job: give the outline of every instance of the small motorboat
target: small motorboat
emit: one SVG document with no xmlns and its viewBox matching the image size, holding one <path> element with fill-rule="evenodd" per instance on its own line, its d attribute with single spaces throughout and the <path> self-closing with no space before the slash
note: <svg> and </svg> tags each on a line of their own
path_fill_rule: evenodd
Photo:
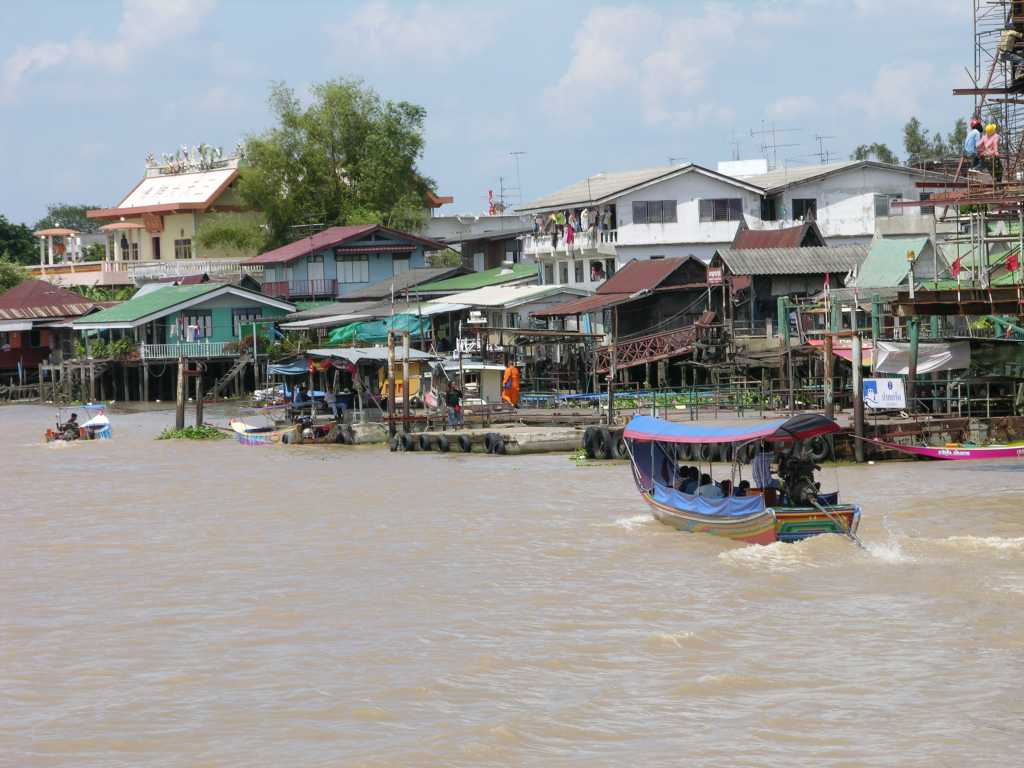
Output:
<svg viewBox="0 0 1024 768">
<path fill-rule="evenodd" d="M 297 442 L 298 438 L 298 424 L 280 428 L 270 426 L 262 427 L 247 424 L 237 419 L 229 421 L 230 430 L 242 445 L 257 446 Z"/>
<path fill-rule="evenodd" d="M 855 504 L 839 504 L 838 493 L 821 494 L 813 472 L 821 467 L 794 447 L 802 442 L 840 430 L 833 420 L 817 414 L 801 414 L 790 418 L 763 422 L 748 426 L 726 427 L 680 424 L 645 416 L 634 416 L 623 432 L 637 488 L 657 520 L 684 532 L 707 533 L 746 543 L 769 544 L 779 541 L 792 542 L 825 533 L 837 533 L 855 540 L 862 510 Z M 732 446 L 732 456 L 750 456 L 769 451 L 768 443 L 788 446 L 788 451 L 779 451 L 777 479 L 762 487 L 743 488 L 743 495 L 733 495 L 732 490 L 740 484 L 734 479 L 742 473 L 742 465 L 734 458 L 728 495 L 683 491 L 680 463 L 690 461 L 690 447 L 712 444 Z M 771 474 L 771 465 L 764 469 Z"/>
<path fill-rule="evenodd" d="M 46 429 L 45 436 L 46 442 L 104 439 L 112 439 L 112 428 L 110 420 L 105 412 L 106 404 L 96 403 L 88 403 L 78 407 L 90 414 L 90 418 L 81 424 L 73 420 L 63 421 L 63 408 L 57 419 L 55 428 Z"/>
<path fill-rule="evenodd" d="M 1012 458 L 1019 458 L 1024 457 L 1024 443 L 1017 443 L 981 446 L 956 443 L 950 443 L 940 447 L 934 446 L 900 445 L 901 444 L 872 440 L 873 443 L 887 449 L 899 451 L 911 455 L 934 459 L 955 460 L 978 460 Z"/>
</svg>

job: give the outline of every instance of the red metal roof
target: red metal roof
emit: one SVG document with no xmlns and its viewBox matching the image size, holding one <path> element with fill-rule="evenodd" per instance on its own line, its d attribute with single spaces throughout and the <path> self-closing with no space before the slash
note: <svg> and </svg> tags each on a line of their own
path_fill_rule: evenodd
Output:
<svg viewBox="0 0 1024 768">
<path fill-rule="evenodd" d="M 731 249 L 772 248 L 811 246 L 821 246 L 825 244 L 822 235 L 814 222 L 806 222 L 802 225 L 781 229 L 775 229 L 753 230 L 742 227 L 738 230 Z"/>
<path fill-rule="evenodd" d="M 654 290 L 678 268 L 686 262 L 688 258 L 664 258 L 666 259 L 636 260 L 630 262 L 600 286 L 597 290 L 598 294 L 620 293 L 631 294 L 644 289 Z"/>
<path fill-rule="evenodd" d="M 243 265 L 252 265 L 289 263 L 312 253 L 339 245 L 351 240 L 367 236 L 376 232 L 384 233 L 403 240 L 422 245 L 429 250 L 443 250 L 447 246 L 436 241 L 378 225 L 359 225 L 334 227 L 262 254 L 243 263 Z M 395 250 L 403 250 L 403 244 L 399 244 Z"/>
<path fill-rule="evenodd" d="M 27 280 L 0 295 L 0 320 L 66 317 L 77 317 L 91 311 L 95 303 L 73 292 L 42 280 Z"/>
<path fill-rule="evenodd" d="M 548 309 L 531 313 L 535 317 L 563 317 L 594 312 L 627 301 L 630 294 L 620 294 L 596 294 L 578 299 L 578 300 L 557 305 Z"/>
</svg>

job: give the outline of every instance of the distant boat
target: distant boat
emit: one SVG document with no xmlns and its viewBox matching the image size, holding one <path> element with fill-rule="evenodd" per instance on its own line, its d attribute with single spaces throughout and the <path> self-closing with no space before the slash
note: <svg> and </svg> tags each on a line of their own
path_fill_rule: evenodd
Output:
<svg viewBox="0 0 1024 768">
<path fill-rule="evenodd" d="M 90 418 L 76 427 L 58 422 L 56 429 L 46 429 L 45 438 L 47 442 L 62 441 L 104 439 L 112 439 L 112 428 L 110 420 L 105 411 L 105 404 L 99 403 L 88 403 L 76 407 L 92 414 Z"/>
<path fill-rule="evenodd" d="M 976 460 L 1014 458 L 1024 457 L 1024 443 L 1015 443 L 999 445 L 979 446 L 951 443 L 941 447 L 930 446 L 901 445 L 876 440 L 871 442 L 889 449 L 913 455 L 935 459 L 954 460 Z"/>
<path fill-rule="evenodd" d="M 817 414 L 802 414 L 789 418 L 736 427 L 726 427 L 680 424 L 645 416 L 634 416 L 623 433 L 627 446 L 637 487 L 656 519 L 681 531 L 710 534 L 746 543 L 769 544 L 779 541 L 793 542 L 823 533 L 837 533 L 855 539 L 861 513 L 859 505 L 838 503 L 838 493 L 820 494 L 812 476 L 817 464 L 792 450 L 780 458 L 781 487 L 749 488 L 743 496 L 712 497 L 679 491 L 679 466 L 694 445 L 732 445 L 734 455 L 755 453 L 751 450 L 768 442 L 793 444 L 838 431 L 840 427 L 833 421 Z"/>
<path fill-rule="evenodd" d="M 230 430 L 234 433 L 241 444 L 251 446 L 258 446 L 282 443 L 286 444 L 298 441 L 298 425 L 292 425 L 284 428 L 266 427 L 256 427 L 236 419 L 229 422 Z"/>
</svg>

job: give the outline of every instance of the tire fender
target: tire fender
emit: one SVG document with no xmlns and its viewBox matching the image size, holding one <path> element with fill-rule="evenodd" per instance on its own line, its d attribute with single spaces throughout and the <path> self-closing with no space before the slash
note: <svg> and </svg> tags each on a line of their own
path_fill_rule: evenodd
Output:
<svg viewBox="0 0 1024 768">
<path fill-rule="evenodd" d="M 431 451 L 433 441 L 432 437 L 426 434 L 420 434 L 417 439 L 418 450 L 423 451 Z"/>
<path fill-rule="evenodd" d="M 582 444 L 583 449 L 587 458 L 592 459 L 596 458 L 594 446 L 595 435 L 597 428 L 593 426 L 589 426 L 584 430 Z"/>
<path fill-rule="evenodd" d="M 462 434 L 458 436 L 458 444 L 463 453 L 470 453 L 472 450 L 472 440 L 469 435 Z"/>
<path fill-rule="evenodd" d="M 401 450 L 406 452 L 415 450 L 415 444 L 411 436 L 407 433 L 402 433 L 399 437 Z"/>
<path fill-rule="evenodd" d="M 613 455 L 614 446 L 610 430 L 607 427 L 603 426 L 598 428 L 595 434 L 594 447 L 595 456 L 599 459 L 611 459 Z"/>
<path fill-rule="evenodd" d="M 449 440 L 447 436 L 442 434 L 437 437 L 435 442 L 438 451 L 444 453 L 449 452 L 450 448 Z"/>
</svg>

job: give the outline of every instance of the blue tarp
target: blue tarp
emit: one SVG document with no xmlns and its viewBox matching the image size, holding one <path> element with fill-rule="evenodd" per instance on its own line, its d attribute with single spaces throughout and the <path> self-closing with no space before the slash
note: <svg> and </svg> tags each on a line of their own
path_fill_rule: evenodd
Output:
<svg viewBox="0 0 1024 768">
<path fill-rule="evenodd" d="M 805 413 L 785 419 L 760 422 L 751 425 L 725 426 L 675 423 L 647 416 L 634 416 L 624 430 L 624 437 L 639 442 L 702 443 L 740 443 L 758 439 L 783 441 L 790 440 L 804 440 L 818 435 L 836 432 L 840 427 L 833 421 L 820 414 Z"/>
<path fill-rule="evenodd" d="M 307 375 L 308 369 L 307 364 L 304 358 L 288 362 L 270 363 L 268 366 L 268 374 L 272 375 L 291 376 Z"/>
</svg>

